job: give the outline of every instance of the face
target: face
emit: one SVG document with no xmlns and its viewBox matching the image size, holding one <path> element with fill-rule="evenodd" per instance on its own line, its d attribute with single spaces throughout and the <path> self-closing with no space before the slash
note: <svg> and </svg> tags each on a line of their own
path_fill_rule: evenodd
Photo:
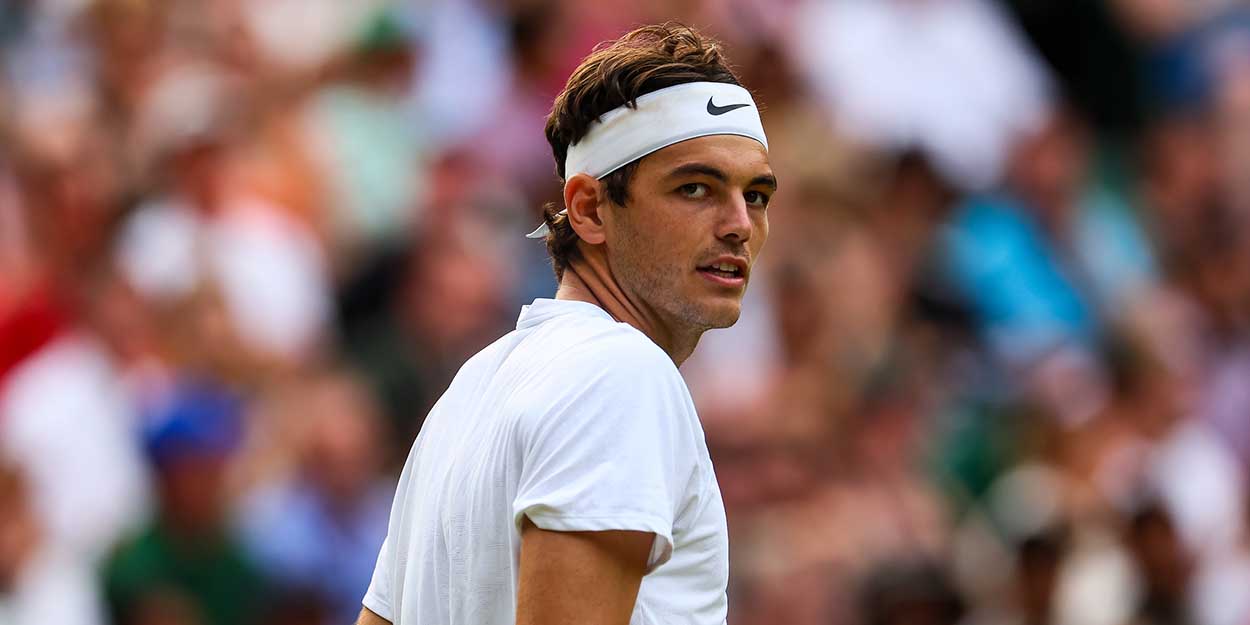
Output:
<svg viewBox="0 0 1250 625">
<path fill-rule="evenodd" d="M 767 206 L 776 186 L 764 147 L 752 139 L 727 134 L 687 140 L 643 157 L 629 186 L 629 199 L 625 207 L 613 206 L 603 213 L 608 263 L 621 288 L 638 304 L 648 308 L 673 327 L 698 330 L 729 327 L 737 321 L 752 266 L 768 236 Z"/>
</svg>

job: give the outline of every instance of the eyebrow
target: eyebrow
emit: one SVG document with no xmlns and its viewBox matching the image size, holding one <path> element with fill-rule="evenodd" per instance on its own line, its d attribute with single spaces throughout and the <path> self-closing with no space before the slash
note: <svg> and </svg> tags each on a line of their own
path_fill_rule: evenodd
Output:
<svg viewBox="0 0 1250 625">
<path fill-rule="evenodd" d="M 767 187 L 774 192 L 778 189 L 777 181 L 774 175 L 770 174 L 758 176 L 752 179 L 748 185 L 748 187 L 759 186 L 763 186 Z"/>
<path fill-rule="evenodd" d="M 702 163 L 690 163 L 674 168 L 665 178 L 678 178 L 691 175 L 704 175 L 715 179 L 723 183 L 728 183 L 729 179 L 728 175 L 718 168 Z M 765 186 L 774 192 L 777 188 L 777 182 L 775 176 L 771 174 L 765 174 L 754 177 L 747 186 Z"/>
</svg>

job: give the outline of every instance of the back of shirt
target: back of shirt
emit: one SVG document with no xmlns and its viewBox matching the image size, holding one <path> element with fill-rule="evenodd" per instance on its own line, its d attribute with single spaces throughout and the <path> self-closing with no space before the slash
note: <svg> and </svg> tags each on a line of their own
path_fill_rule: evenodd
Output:
<svg viewBox="0 0 1250 625">
<path fill-rule="evenodd" d="M 525 516 L 542 529 L 566 531 L 631 530 L 655 533 L 656 538 L 631 623 L 724 623 L 728 566 L 727 539 L 723 506 L 694 408 L 681 377 L 667 355 L 637 330 L 615 321 L 597 306 L 578 302 L 539 300 L 523 310 L 518 328 L 470 359 L 432 410 L 405 464 L 392 509 L 389 530 L 364 605 L 397 625 L 514 624 L 521 521 Z"/>
</svg>

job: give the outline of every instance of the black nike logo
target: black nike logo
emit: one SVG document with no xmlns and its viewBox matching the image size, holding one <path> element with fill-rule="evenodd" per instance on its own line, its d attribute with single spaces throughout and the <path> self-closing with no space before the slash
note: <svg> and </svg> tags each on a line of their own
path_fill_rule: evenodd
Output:
<svg viewBox="0 0 1250 625">
<path fill-rule="evenodd" d="M 713 102 L 713 97 L 709 97 L 707 105 L 707 112 L 712 115 L 715 116 L 721 115 L 736 109 L 749 106 L 749 104 L 742 103 L 723 106 L 716 106 Z"/>
</svg>

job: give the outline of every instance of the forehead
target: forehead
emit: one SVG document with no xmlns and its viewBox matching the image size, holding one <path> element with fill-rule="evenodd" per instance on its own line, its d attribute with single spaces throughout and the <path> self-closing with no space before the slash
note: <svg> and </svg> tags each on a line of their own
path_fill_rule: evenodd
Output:
<svg viewBox="0 0 1250 625">
<path fill-rule="evenodd" d="M 712 166 L 726 173 L 731 179 L 740 178 L 749 179 L 772 173 L 766 149 L 757 140 L 735 135 L 712 135 L 683 141 L 656 151 L 641 160 L 638 174 L 662 176 L 673 169 L 686 164 L 697 163 Z"/>
</svg>

